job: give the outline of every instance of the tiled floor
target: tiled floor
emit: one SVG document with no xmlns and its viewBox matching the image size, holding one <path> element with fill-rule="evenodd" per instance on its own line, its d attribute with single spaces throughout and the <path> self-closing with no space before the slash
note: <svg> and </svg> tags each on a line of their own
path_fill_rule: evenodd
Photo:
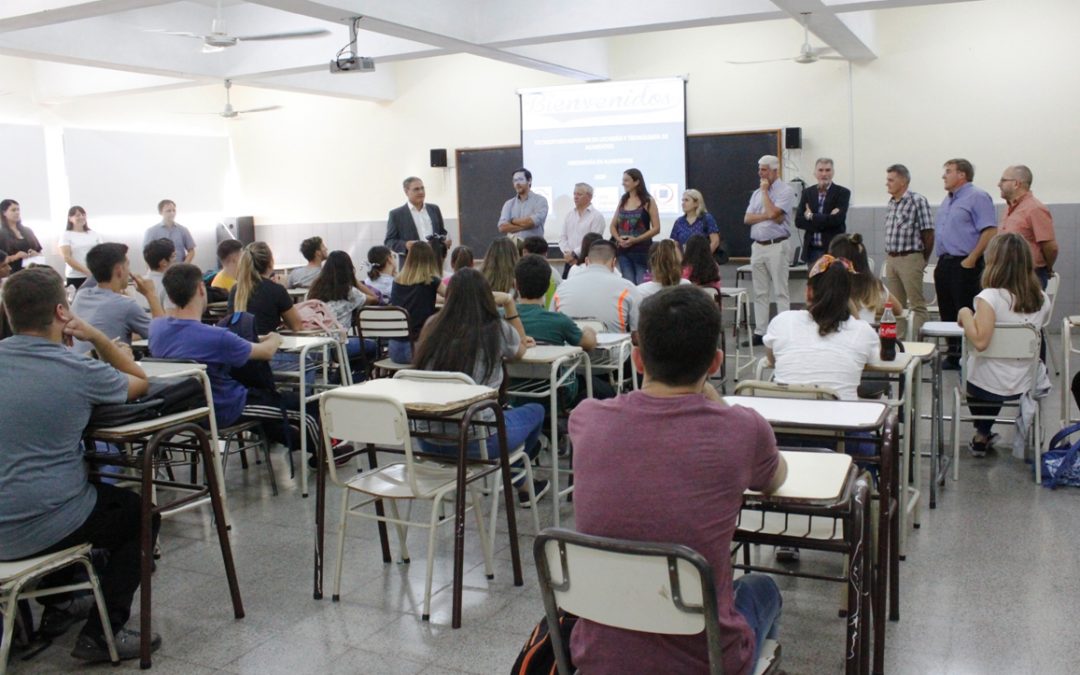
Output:
<svg viewBox="0 0 1080 675">
<path fill-rule="evenodd" d="M 525 586 L 512 586 L 509 548 L 503 527 L 498 535 L 495 581 L 486 581 L 472 519 L 466 537 L 466 580 L 463 628 L 450 630 L 451 533 L 448 527 L 441 533 L 431 623 L 421 622 L 426 533 L 414 531 L 410 536 L 412 565 L 382 564 L 374 523 L 352 521 L 349 528 L 340 603 L 331 602 L 339 491 L 329 492 L 326 600 L 312 600 L 313 499 L 302 499 L 281 454 L 274 454 L 281 496 L 272 497 L 261 466 L 244 471 L 236 461 L 227 470 L 236 560 L 247 617 L 234 621 L 214 535 L 205 512 L 189 512 L 165 521 L 160 537 L 164 555 L 154 578 L 155 624 L 165 643 L 155 656 L 153 673 L 228 673 L 506 673 L 529 631 L 542 614 L 531 556 L 531 523 L 519 510 Z M 1077 519 L 1080 489 L 1050 491 L 1033 485 L 1028 469 L 1002 449 L 984 459 L 962 458 L 959 483 L 948 482 L 934 512 L 923 506 L 922 529 L 911 531 L 907 560 L 901 564 L 901 621 L 888 625 L 886 667 L 888 673 L 1075 673 L 1071 647 L 1080 613 L 1074 587 L 1080 568 Z M 838 618 L 839 585 L 784 578 L 783 667 L 788 673 L 842 673 L 843 620 Z M 39 673 L 87 670 L 69 656 L 75 630 L 29 662 L 13 661 L 11 673 Z M 1046 430 L 1058 428 L 1057 391 L 1044 406 Z M 805 554 L 800 565 L 836 569 L 836 560 Z M 542 524 L 550 521 L 550 502 L 544 501 Z M 572 520 L 572 506 L 563 507 L 564 523 Z M 122 667 L 137 670 L 137 661 Z"/>
</svg>

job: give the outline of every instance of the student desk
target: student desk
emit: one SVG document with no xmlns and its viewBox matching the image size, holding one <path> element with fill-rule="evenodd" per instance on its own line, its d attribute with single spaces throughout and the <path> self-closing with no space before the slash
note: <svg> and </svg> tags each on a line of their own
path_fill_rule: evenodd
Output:
<svg viewBox="0 0 1080 675">
<path fill-rule="evenodd" d="M 208 416 L 213 419 L 212 407 L 205 406 L 188 411 L 177 413 L 151 420 L 107 428 L 89 428 L 84 435 L 88 442 L 101 441 L 117 444 L 145 443 L 141 455 L 134 453 L 123 455 L 88 453 L 87 458 L 91 465 L 124 467 L 140 471 L 142 505 L 140 555 L 141 564 L 140 599 L 140 627 L 141 635 L 140 668 L 151 668 L 152 590 L 152 515 L 176 511 L 200 503 L 208 496 L 214 511 L 214 519 L 229 587 L 235 618 L 240 619 L 245 615 L 234 565 L 219 482 L 220 478 L 207 432 L 197 423 Z M 206 486 L 154 479 L 154 465 L 161 445 L 177 434 L 193 435 L 204 465 Z M 154 505 L 155 486 L 188 492 L 185 496 L 161 506 Z M 195 367 L 184 364 L 189 370 Z"/>
<path fill-rule="evenodd" d="M 736 396 L 726 396 L 723 400 L 730 405 L 739 405 L 754 409 L 770 423 L 777 434 L 811 439 L 820 438 L 822 433 L 842 437 L 858 432 L 876 432 L 881 435 L 878 439 L 862 441 L 880 443 L 879 457 L 865 459 L 880 462 L 877 570 L 871 586 L 874 626 L 874 672 L 881 673 L 884 665 L 885 612 L 887 595 L 891 620 L 899 620 L 899 508 L 894 496 L 899 492 L 895 456 L 899 451 L 896 413 L 890 414 L 890 406 L 884 402 L 870 401 L 842 401 Z"/>
<path fill-rule="evenodd" d="M 735 300 L 733 328 L 732 335 L 734 339 L 734 373 L 733 380 L 737 382 L 740 378 L 743 370 L 753 367 L 755 362 L 752 340 L 753 331 L 750 326 L 750 292 L 747 288 L 737 287 L 723 287 L 719 288 L 721 297 Z M 742 354 L 743 329 L 745 329 L 745 338 L 748 344 L 749 352 L 746 356 Z"/>
<path fill-rule="evenodd" d="M 847 583 L 847 628 L 845 644 L 845 673 L 867 673 L 870 658 L 868 620 L 870 612 L 869 589 L 865 583 L 865 571 L 870 565 L 870 491 L 868 478 L 860 473 L 850 456 L 840 453 L 787 451 L 780 452 L 788 466 L 788 477 L 777 491 L 768 495 L 748 490 L 744 496 L 744 509 L 733 539 L 744 547 L 744 564 L 733 564 L 740 569 L 777 573 L 775 569 L 749 565 L 749 544 L 786 545 L 843 553 L 849 557 L 850 562 L 843 577 L 814 575 L 820 579 Z M 835 538 L 832 532 L 816 537 L 805 528 L 788 528 L 787 519 L 790 515 L 839 519 L 844 522 L 843 537 Z"/>
<path fill-rule="evenodd" d="M 932 361 L 932 368 L 931 443 L 931 467 L 929 505 L 931 509 L 936 508 L 937 488 L 944 485 L 952 456 L 944 452 L 944 403 L 942 382 L 943 378 L 942 360 L 947 349 L 940 348 L 941 341 L 948 338 L 963 338 L 963 330 L 956 322 L 936 321 L 923 323 L 920 334 L 924 341 L 932 341 L 939 347 Z"/>
<path fill-rule="evenodd" d="M 1063 318 L 1062 332 L 1063 370 L 1064 375 L 1060 381 L 1061 399 L 1061 428 L 1080 420 L 1080 419 L 1072 415 L 1073 403 L 1070 399 L 1071 393 L 1071 354 L 1080 354 L 1080 350 L 1073 345 L 1072 336 L 1073 329 L 1080 328 L 1080 314 Z"/>
<path fill-rule="evenodd" d="M 592 365 L 587 353 L 578 346 L 565 346 L 537 345 L 528 349 L 521 359 L 507 364 L 507 371 L 512 380 L 507 391 L 507 395 L 525 398 L 548 399 L 550 424 L 549 447 L 551 458 L 551 472 L 553 515 L 553 525 L 558 527 L 560 522 L 560 498 L 573 491 L 572 483 L 560 491 L 560 471 L 558 449 L 558 390 L 575 377 L 578 369 L 583 367 L 585 371 L 586 396 L 592 398 Z"/>
<path fill-rule="evenodd" d="M 514 503 L 515 499 L 508 459 L 509 454 L 502 410 L 498 403 L 498 391 L 489 387 L 448 382 L 421 382 L 405 379 L 381 378 L 350 386 L 363 391 L 395 398 L 402 404 L 410 421 L 439 421 L 466 427 L 470 424 L 485 424 L 472 419 L 481 411 L 487 409 L 494 411 L 499 450 L 498 467 L 491 469 L 501 471 L 515 586 L 523 586 Z M 455 499 L 455 535 L 452 628 L 459 628 L 461 624 L 465 506 L 466 463 L 485 461 L 467 459 L 467 446 L 464 441 L 468 434 L 462 434 L 459 440 L 457 488 Z M 326 488 L 326 451 L 320 446 L 316 490 L 316 529 L 314 563 L 314 598 L 322 599 L 322 589 Z M 384 563 L 391 559 L 385 523 L 379 522 L 379 529 Z M 375 447 L 369 446 L 367 451 L 371 467 L 375 468 Z M 377 511 L 382 516 L 382 504 L 376 501 Z"/>
<path fill-rule="evenodd" d="M 305 300 L 309 290 L 308 288 L 288 288 L 287 292 L 295 303 L 301 302 Z"/>
<path fill-rule="evenodd" d="M 633 389 L 638 389 L 637 372 L 630 357 L 632 346 L 632 333 L 600 332 L 597 335 L 597 348 L 589 356 L 592 368 L 604 372 L 612 372 L 617 376 L 616 393 L 622 393 L 624 381 L 624 364 L 629 360 L 631 364 L 632 379 L 631 384 Z"/>
<path fill-rule="evenodd" d="M 336 351 L 341 381 L 344 385 L 351 384 L 351 373 L 347 355 L 340 342 L 327 336 L 311 336 L 283 335 L 280 351 L 299 354 L 299 369 L 296 373 L 300 400 L 300 419 L 299 424 L 300 446 L 301 491 L 304 498 L 308 497 L 308 464 L 306 460 L 307 436 L 306 404 L 318 399 L 319 393 L 313 390 L 319 387 L 328 388 L 332 387 L 326 381 L 326 364 L 325 351 L 332 346 Z M 312 385 L 313 391 L 308 396 L 308 386 L 305 375 L 308 369 L 308 354 L 313 350 L 318 350 L 324 353 L 323 363 L 324 385 Z M 276 371 L 276 374 L 287 372 L 291 375 L 291 371 Z"/>
</svg>

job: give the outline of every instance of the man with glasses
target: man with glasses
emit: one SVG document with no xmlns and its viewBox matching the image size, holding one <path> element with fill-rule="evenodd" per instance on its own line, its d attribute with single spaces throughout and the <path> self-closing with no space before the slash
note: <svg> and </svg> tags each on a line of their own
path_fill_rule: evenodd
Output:
<svg viewBox="0 0 1080 675">
<path fill-rule="evenodd" d="M 499 232 L 516 238 L 523 239 L 533 236 L 544 237 L 544 225 L 549 209 L 547 198 L 531 191 L 532 173 L 523 167 L 513 171 L 512 180 L 516 196 L 508 200 L 503 206 L 498 225 Z"/>
<path fill-rule="evenodd" d="M 1014 165 L 1005 169 L 998 184 L 1001 196 L 1007 203 L 1007 211 L 1000 224 L 999 233 L 1015 232 L 1026 240 L 1031 249 L 1035 271 L 1043 288 L 1046 288 L 1059 252 L 1052 217 L 1048 208 L 1032 194 L 1031 187 L 1033 176 L 1031 171 L 1026 165 Z"/>
</svg>

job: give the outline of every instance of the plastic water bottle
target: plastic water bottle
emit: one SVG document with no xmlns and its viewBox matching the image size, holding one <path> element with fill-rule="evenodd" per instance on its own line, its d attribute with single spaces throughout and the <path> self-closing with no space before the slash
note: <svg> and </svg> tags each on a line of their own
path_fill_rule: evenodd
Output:
<svg viewBox="0 0 1080 675">
<path fill-rule="evenodd" d="M 883 361 L 894 361 L 896 357 L 896 349 L 897 329 L 895 316 L 893 312 L 891 301 L 885 303 L 885 308 L 879 324 L 880 350 L 880 359 Z"/>
</svg>

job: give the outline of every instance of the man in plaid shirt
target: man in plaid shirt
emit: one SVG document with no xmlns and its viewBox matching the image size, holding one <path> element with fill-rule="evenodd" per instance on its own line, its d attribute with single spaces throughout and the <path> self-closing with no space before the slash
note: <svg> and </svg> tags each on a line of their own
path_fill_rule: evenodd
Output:
<svg viewBox="0 0 1080 675">
<path fill-rule="evenodd" d="M 888 167 L 886 185 L 891 197 L 887 206 L 885 219 L 886 235 L 887 270 L 885 281 L 888 291 L 913 313 L 914 334 L 917 338 L 921 327 L 928 317 L 923 289 L 923 276 L 925 267 L 934 247 L 934 224 L 928 201 L 925 197 L 908 189 L 910 182 L 910 172 L 903 164 L 895 164 Z M 906 319 L 900 318 L 898 322 L 898 330 L 902 335 L 906 328 Z"/>
</svg>

